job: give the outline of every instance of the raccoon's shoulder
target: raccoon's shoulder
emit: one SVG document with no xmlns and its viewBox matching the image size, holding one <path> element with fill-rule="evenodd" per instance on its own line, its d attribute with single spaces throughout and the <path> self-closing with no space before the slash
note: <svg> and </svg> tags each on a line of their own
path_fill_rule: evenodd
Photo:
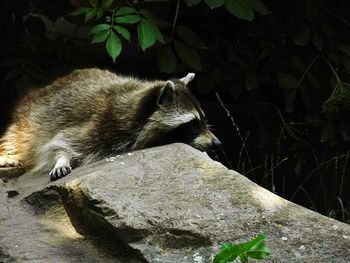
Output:
<svg viewBox="0 0 350 263">
<path fill-rule="evenodd" d="M 162 85 L 163 81 L 148 81 L 132 76 L 128 76 L 115 73 L 105 69 L 93 68 L 87 68 L 83 69 L 79 69 L 75 70 L 69 74 L 57 79 L 47 86 L 32 92 L 21 99 L 21 104 L 32 104 L 41 101 L 53 100 L 57 97 L 63 96 L 64 97 L 93 97 L 105 94 L 113 96 L 123 96 L 124 93 L 129 97 L 134 95 L 143 97 L 148 90 L 152 89 L 156 86 Z"/>
<path fill-rule="evenodd" d="M 83 87 L 88 88 L 111 85 L 119 81 L 122 77 L 108 70 L 96 68 L 87 68 L 85 69 L 79 69 L 75 70 L 67 75 L 57 79 L 49 85 L 48 84 L 47 89 L 54 91 L 59 90 L 63 88 L 73 88 L 78 89 Z"/>
<path fill-rule="evenodd" d="M 137 77 L 116 73 L 106 69 L 92 68 L 86 69 L 79 69 L 74 71 L 70 74 L 64 77 L 57 80 L 50 85 L 50 89 L 53 90 L 59 89 L 63 87 L 69 87 L 76 90 L 83 89 L 88 92 L 89 91 L 95 91 L 113 89 L 118 89 L 121 93 L 124 89 L 126 91 L 139 90 L 146 87 L 154 84 L 152 80 L 152 82 L 141 79 Z"/>
</svg>

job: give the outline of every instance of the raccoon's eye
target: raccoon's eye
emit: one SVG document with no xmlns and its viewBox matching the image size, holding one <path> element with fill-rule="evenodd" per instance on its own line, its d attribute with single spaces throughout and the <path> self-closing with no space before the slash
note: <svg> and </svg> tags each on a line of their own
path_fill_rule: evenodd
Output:
<svg viewBox="0 0 350 263">
<path fill-rule="evenodd" d="M 177 127 L 173 130 L 163 136 L 162 140 L 164 143 L 164 141 L 169 143 L 174 142 L 181 142 L 188 143 L 194 140 L 202 131 L 201 121 L 198 119 L 194 119 L 181 125 Z"/>
<path fill-rule="evenodd" d="M 191 126 L 196 128 L 199 129 L 204 129 L 207 125 L 207 120 L 205 119 L 198 119 L 196 118 L 194 119 L 190 122 Z"/>
<path fill-rule="evenodd" d="M 198 119 L 196 118 L 190 121 L 191 122 L 186 123 L 180 127 L 180 130 L 184 131 L 182 132 L 190 136 L 194 136 L 198 135 L 201 131 L 203 126 L 203 123 Z"/>
<path fill-rule="evenodd" d="M 188 125 L 193 126 L 198 126 L 199 128 L 200 124 L 200 121 L 196 118 L 192 120 L 188 123 Z"/>
<path fill-rule="evenodd" d="M 192 120 L 187 124 L 190 126 L 194 127 L 199 128 L 204 125 L 206 124 L 206 122 L 202 122 L 202 121 L 196 118 Z"/>
</svg>

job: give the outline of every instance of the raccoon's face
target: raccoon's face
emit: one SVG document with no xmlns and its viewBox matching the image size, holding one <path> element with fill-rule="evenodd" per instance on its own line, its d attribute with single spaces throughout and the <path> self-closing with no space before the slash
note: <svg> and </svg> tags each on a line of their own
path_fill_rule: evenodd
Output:
<svg viewBox="0 0 350 263">
<path fill-rule="evenodd" d="M 186 143 L 202 151 L 209 150 L 221 146 L 221 142 L 209 129 L 205 115 L 198 102 L 187 87 L 187 84 L 195 77 L 194 73 L 189 73 L 186 77 L 167 81 L 160 91 L 157 100 L 158 109 L 156 110 L 151 119 L 157 126 L 158 139 L 158 144 L 162 144 L 176 142 L 181 142 Z"/>
</svg>

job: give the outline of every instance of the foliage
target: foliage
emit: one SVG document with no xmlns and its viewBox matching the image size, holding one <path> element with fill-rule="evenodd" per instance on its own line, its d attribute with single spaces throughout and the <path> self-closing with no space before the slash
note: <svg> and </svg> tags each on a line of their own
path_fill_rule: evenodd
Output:
<svg viewBox="0 0 350 263">
<path fill-rule="evenodd" d="M 350 220 L 350 192 L 344 190 L 350 187 L 349 167 L 350 147 L 350 38 L 350 5 L 347 1 L 301 0 L 292 1 L 250 0 L 137 0 L 133 1 L 117 0 L 66 1 L 30 0 L 29 10 L 24 20 L 23 37 L 18 41 L 11 40 L 11 31 L 5 34 L 10 44 L 2 45 L 0 69 L 5 76 L 1 89 L 15 86 L 18 90 L 23 89 L 24 83 L 44 83 L 52 68 L 68 65 L 72 67 L 96 65 L 92 49 L 99 55 L 105 50 L 111 59 L 102 63 L 121 71 L 128 70 L 134 74 L 154 75 L 166 78 L 176 75 L 183 75 L 185 71 L 196 71 L 197 78 L 192 85 L 195 93 L 205 100 L 224 106 L 225 110 L 217 110 L 208 116 L 216 128 L 216 134 L 223 140 L 225 152 L 217 154 L 222 162 L 283 197 L 346 222 Z M 44 24 L 36 14 L 44 14 L 53 22 L 62 16 L 78 27 L 84 25 L 90 27 L 91 47 L 77 48 L 78 37 L 74 34 L 47 37 Z M 71 2 L 82 3 L 73 8 Z M 16 6 L 16 15 L 22 6 Z M 123 54 L 133 55 L 132 60 Z"/>
<path fill-rule="evenodd" d="M 125 26 L 130 25 L 137 25 L 137 32 L 139 45 L 144 50 L 154 45 L 157 41 L 164 43 L 163 37 L 156 23 L 154 15 L 146 9 L 137 10 L 134 6 L 121 6 L 119 5 L 113 8 L 110 7 L 117 1 L 112 0 L 97 2 L 97 0 L 89 0 L 91 7 L 80 7 L 73 11 L 70 15 L 85 15 L 85 22 L 87 22 L 94 18 L 97 20 L 103 17 L 105 13 L 111 14 L 104 17 L 105 22 L 97 25 L 92 28 L 90 32 L 93 36 L 92 43 L 98 43 L 105 42 L 106 50 L 115 63 L 115 60 L 120 54 L 122 50 L 122 38 L 128 41 L 132 40 L 130 30 Z M 129 4 L 126 1 L 124 5 Z"/>
<path fill-rule="evenodd" d="M 196 49 L 202 49 L 206 47 L 202 39 L 190 28 L 176 25 L 180 4 L 180 0 L 178 0 L 176 13 L 172 27 L 171 35 L 164 37 L 160 30 L 161 23 L 164 27 L 168 27 L 172 24 L 166 21 L 158 20 L 150 10 L 144 9 L 139 9 L 134 5 L 128 1 L 112 0 L 101 1 L 93 0 L 89 0 L 90 7 L 80 6 L 70 14 L 74 16 L 84 15 L 85 19 L 85 23 L 93 19 L 97 20 L 104 18 L 105 21 L 96 25 L 90 32 L 93 36 L 92 43 L 97 43 L 106 42 L 106 50 L 114 61 L 120 54 L 122 50 L 122 38 L 128 41 L 132 40 L 130 30 L 131 26 L 136 26 L 139 45 L 144 51 L 160 42 L 164 46 L 159 50 L 158 61 L 161 72 L 165 72 L 170 73 L 175 71 L 177 62 L 177 57 L 188 66 L 196 70 L 202 70 L 201 60 Z M 223 7 L 233 15 L 241 19 L 251 21 L 254 17 L 254 11 L 263 14 L 267 14 L 268 10 L 260 0 L 204 0 L 205 4 L 211 9 Z M 185 3 L 189 6 L 198 5 L 202 0 L 186 0 Z M 176 30 L 177 38 L 173 37 Z"/>
<path fill-rule="evenodd" d="M 213 263 L 224 263 L 233 262 L 238 256 L 242 263 L 248 263 L 248 259 L 250 258 L 258 260 L 265 259 L 270 253 L 269 249 L 265 243 L 266 235 L 259 235 L 254 239 L 250 241 L 244 243 L 236 244 L 236 245 L 229 243 L 224 243 L 221 247 L 220 251 L 214 258 Z"/>
</svg>

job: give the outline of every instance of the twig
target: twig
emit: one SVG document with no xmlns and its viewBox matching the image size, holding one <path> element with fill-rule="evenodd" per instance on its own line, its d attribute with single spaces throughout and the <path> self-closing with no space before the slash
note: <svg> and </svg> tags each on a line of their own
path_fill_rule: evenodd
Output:
<svg viewBox="0 0 350 263">
<path fill-rule="evenodd" d="M 219 102 L 219 103 L 226 113 L 228 117 L 229 117 L 234 128 L 236 129 L 237 133 L 241 140 L 242 144 L 242 146 L 247 157 L 248 163 L 249 161 L 250 169 L 252 169 L 253 168 L 249 155 L 247 148 L 245 144 L 245 140 L 242 135 L 239 128 L 236 123 L 233 117 L 220 98 L 218 94 L 219 93 L 215 93 L 217 98 Z M 255 170 L 250 170 L 253 171 L 253 176 L 255 181 L 256 181 L 256 177 L 254 171 Z"/>
<path fill-rule="evenodd" d="M 180 0 L 178 0 L 177 3 L 175 14 L 173 23 L 172 27 L 171 38 L 173 39 L 175 31 L 175 28 L 177 23 L 179 11 L 180 5 Z"/>
</svg>

